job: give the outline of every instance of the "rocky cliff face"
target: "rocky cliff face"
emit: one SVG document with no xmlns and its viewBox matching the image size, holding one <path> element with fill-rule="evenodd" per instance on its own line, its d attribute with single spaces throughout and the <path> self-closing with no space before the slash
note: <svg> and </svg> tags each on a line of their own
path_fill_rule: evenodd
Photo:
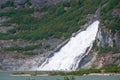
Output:
<svg viewBox="0 0 120 80">
<path fill-rule="evenodd" d="M 114 54 L 110 52 L 108 53 L 102 54 L 97 56 L 95 61 L 94 62 L 92 66 L 96 68 L 100 68 L 104 66 L 109 66 L 113 65 L 120 66 L 120 53 Z"/>
<path fill-rule="evenodd" d="M 7 2 L 8 1 L 10 1 L 14 3 L 15 7 L 22 7 L 26 5 L 24 4 L 30 3 L 28 4 L 34 7 L 38 7 L 47 6 L 55 5 L 65 1 L 71 1 L 69 0 L 0 0 L 0 4 L 3 4 Z"/>
<path fill-rule="evenodd" d="M 30 1 L 34 7 L 47 6 L 55 5 L 65 1 L 71 1 L 69 0 L 30 0 Z"/>
<path fill-rule="evenodd" d="M 115 65 L 120 66 L 120 55 L 119 51 L 118 51 L 120 47 L 119 45 L 120 45 L 118 37 L 118 36 L 117 32 L 116 34 L 112 34 L 110 30 L 103 28 L 100 26 L 97 37 L 96 36 L 96 40 L 93 48 L 89 54 L 90 55 L 88 55 L 83 59 L 79 65 L 80 68 L 82 68 L 86 69 L 94 67 L 95 68 L 100 68 L 104 66 L 108 66 Z M 114 50 L 115 47 L 115 52 Z"/>
<path fill-rule="evenodd" d="M 104 29 L 99 28 L 99 31 L 96 39 L 97 43 L 96 41 L 97 45 L 97 46 L 106 47 L 113 47 L 113 42 L 114 36 L 112 36 L 108 30 L 103 28 Z"/>
<path fill-rule="evenodd" d="M 113 47 L 120 48 L 120 42 L 119 37 L 117 32 L 114 34 L 112 33 L 110 29 L 104 28 L 100 28 L 98 34 L 97 39 L 96 37 L 97 45 L 98 46 L 100 46 L 105 48 L 106 47 Z"/>
<path fill-rule="evenodd" d="M 97 38 L 96 37 L 96 42 L 97 46 L 95 46 L 95 48 L 98 47 L 98 50 L 96 51 L 99 51 L 98 56 L 97 54 L 96 59 L 92 64 L 93 67 L 100 68 L 104 66 L 106 66 L 115 65 L 120 66 L 120 57 L 119 59 L 120 55 L 119 51 L 120 45 L 120 41 L 117 33 L 113 34 L 112 32 L 111 34 L 111 30 L 104 28 L 102 28 L 100 27 Z M 102 50 L 103 49 L 105 50 Z"/>
<path fill-rule="evenodd" d="M 50 52 L 51 52 L 49 48 L 48 50 L 47 47 L 45 48 L 45 44 L 47 46 L 49 43 L 49 47 L 50 45 L 51 49 L 54 49 L 57 45 L 61 43 L 62 41 L 58 39 L 50 39 L 52 40 L 40 41 L 31 42 L 27 41 L 22 41 L 16 40 L 18 41 L 8 40 L 0 40 L 0 69 L 9 71 L 10 69 L 10 71 L 13 70 L 35 70 L 35 65 L 36 67 L 38 66 L 48 57 Z M 30 46 L 35 46 L 33 45 L 37 45 L 41 46 L 32 50 L 24 51 L 1 51 L 6 48 L 10 48 L 14 46 L 17 46 L 25 48 L 25 47 Z M 40 45 L 44 45 L 43 49 L 42 46 Z M 40 54 L 40 53 L 44 53 L 45 54 Z M 30 52 L 30 56 L 29 54 Z M 33 54 L 35 55 L 32 55 Z"/>
<path fill-rule="evenodd" d="M 48 55 L 49 57 L 49 52 L 39 55 L 35 55 L 30 57 L 24 58 L 25 57 L 16 52 L 9 52 L 7 53 L 3 53 L 6 55 L 2 55 L 1 53 L 0 60 L 0 69 L 2 69 L 4 71 L 18 71 L 23 70 L 21 71 L 25 70 L 24 71 L 34 70 L 45 60 Z M 20 58 L 15 58 L 15 54 L 17 57 L 19 55 Z"/>
</svg>

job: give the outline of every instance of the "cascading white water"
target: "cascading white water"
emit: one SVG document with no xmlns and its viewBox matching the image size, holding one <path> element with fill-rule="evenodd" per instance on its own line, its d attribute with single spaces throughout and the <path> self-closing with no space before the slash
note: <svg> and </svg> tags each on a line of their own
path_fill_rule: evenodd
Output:
<svg viewBox="0 0 120 80">
<path fill-rule="evenodd" d="M 98 31 L 99 21 L 97 20 L 95 21 L 90 25 L 88 27 L 85 31 L 82 31 L 75 36 L 76 37 L 71 37 L 68 43 L 61 48 L 59 52 L 56 52 L 54 56 L 46 60 L 38 69 L 39 70 L 51 71 L 52 70 L 76 70 L 78 67 L 79 63 L 84 56 L 87 55 L 90 50 L 91 50 L 93 42 L 94 42 L 96 36 Z"/>
</svg>

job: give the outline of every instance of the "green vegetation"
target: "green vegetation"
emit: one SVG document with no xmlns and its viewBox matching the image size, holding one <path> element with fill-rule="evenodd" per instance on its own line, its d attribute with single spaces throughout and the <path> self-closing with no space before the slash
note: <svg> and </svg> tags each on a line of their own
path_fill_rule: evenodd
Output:
<svg viewBox="0 0 120 80">
<path fill-rule="evenodd" d="M 25 4 L 28 4 L 26 5 L 31 6 L 33 4 L 29 1 L 31 0 L 25 0 Z"/>
<path fill-rule="evenodd" d="M 26 51 L 33 50 L 39 47 L 39 45 L 31 45 L 33 46 L 29 46 L 23 47 L 15 46 L 8 48 L 1 49 L 4 51 L 18 51 L 18 52 L 22 51 Z"/>
<path fill-rule="evenodd" d="M 110 0 L 106 2 L 106 6 L 102 9 L 101 14 L 101 20 L 104 25 L 105 26 L 110 29 L 111 29 L 114 34 L 116 31 L 120 34 L 120 21 L 119 23 L 120 19 L 120 18 L 116 16 L 113 16 L 112 14 L 113 10 L 118 9 L 116 8 L 120 8 L 120 1 L 118 0 Z"/>
<path fill-rule="evenodd" d="M 89 0 L 84 1 L 80 0 L 71 0 L 71 2 L 67 3 L 66 2 L 61 4 L 49 7 L 37 8 L 27 8 L 13 9 L 7 12 L 1 13 L 0 12 L 0 16 L 6 16 L 11 18 L 12 19 L 8 21 L 1 24 L 7 26 L 12 24 L 16 24 L 16 27 L 13 29 L 8 31 L 8 34 L 0 34 L 1 35 L 0 39 L 3 40 L 14 39 L 14 40 L 18 39 L 33 40 L 40 40 L 52 38 L 59 38 L 63 37 L 66 38 L 70 37 L 72 33 L 77 31 L 79 30 L 81 25 L 84 25 L 87 21 L 86 17 L 84 17 L 88 14 L 94 14 L 97 8 L 98 8 L 99 2 L 102 0 L 95 1 L 97 0 L 94 0 L 94 6 L 93 3 Z M 35 17 L 34 14 L 35 12 L 39 12 L 41 14 L 37 16 L 39 17 Z M 66 10 L 63 8 L 67 7 L 68 9 Z"/>
<path fill-rule="evenodd" d="M 49 74 L 54 75 L 81 75 L 93 73 L 120 73 L 120 67 L 114 66 L 106 66 L 108 67 L 103 67 L 99 69 L 91 68 L 93 69 L 81 69 L 77 71 L 65 72 L 60 71 L 62 72 L 52 72 Z"/>
<path fill-rule="evenodd" d="M 19 72 L 14 72 L 11 74 L 16 75 L 21 75 L 30 74 L 32 76 L 42 75 L 45 74 L 49 74 L 49 72 L 39 71 L 17 71 Z"/>
<path fill-rule="evenodd" d="M 115 53 L 119 53 L 120 51 L 118 48 L 114 47 L 97 47 L 97 49 L 99 52 L 100 53 L 106 53 L 110 52 Z"/>
<path fill-rule="evenodd" d="M 14 5 L 13 1 L 8 1 L 10 0 L 7 1 L 1 5 L 0 6 L 1 9 L 8 7 L 14 7 Z"/>
<path fill-rule="evenodd" d="M 114 73 L 120 73 L 120 67 L 117 67 L 116 65 L 112 65 L 110 66 L 101 68 L 101 70 L 104 70 L 104 73 L 111 73 L 109 72 Z"/>
<path fill-rule="evenodd" d="M 77 71 L 66 72 L 62 71 L 49 71 L 51 72 L 47 71 L 35 71 L 21 72 L 14 72 L 13 75 L 21 75 L 28 74 L 33 75 L 33 76 L 46 74 L 51 75 L 60 75 L 64 76 L 73 75 L 81 75 L 93 73 L 120 73 L 120 67 L 113 65 L 114 66 L 110 65 L 112 66 L 103 67 L 99 69 L 94 69 L 96 68 L 92 69 L 94 68 L 90 69 L 81 69 Z M 76 79 L 72 76 L 70 77 L 64 77 L 64 80 L 74 80 Z"/>
<path fill-rule="evenodd" d="M 18 39 L 33 40 L 40 40 L 52 38 L 59 38 L 63 37 L 66 38 L 70 37 L 72 33 L 77 31 L 79 30 L 81 25 L 84 25 L 87 21 L 86 17 L 88 13 L 89 14 L 94 14 L 100 4 L 101 6 L 106 3 L 106 6 L 102 9 L 101 14 L 102 23 L 107 27 L 113 30 L 111 31 L 114 32 L 117 30 L 119 32 L 120 32 L 120 28 L 119 18 L 112 15 L 112 11 L 118 7 L 119 7 L 120 2 L 119 0 L 108 0 L 110 1 L 104 0 L 97 0 L 90 1 L 92 0 L 72 0 L 69 2 L 65 2 L 61 4 L 49 7 L 35 8 L 27 8 L 11 9 L 10 11 L 6 12 L 0 13 L 0 17 L 2 16 L 6 16 L 11 18 L 12 19 L 8 21 L 1 24 L 7 26 L 12 24 L 16 24 L 16 26 L 15 28 L 8 31 L 8 34 L 0 34 L 1 37 L 0 38 L 2 40 L 14 39 L 14 40 Z M 12 2 L 6 2 L 6 5 L 14 6 Z M 39 14 L 37 18 L 36 16 L 35 18 L 34 13 L 38 12 Z M 29 0 L 26 0 L 25 4 L 30 4 Z M 93 6 L 93 1 L 94 3 L 94 5 Z M 67 8 L 67 10 L 64 9 Z M 107 20 L 106 22 L 104 21 Z"/>
<path fill-rule="evenodd" d="M 30 0 L 25 0 L 26 8 L 24 5 L 24 8 L 13 8 L 10 10 L 9 11 L 0 13 L 0 17 L 1 17 L 5 16 L 10 18 L 10 20 L 5 22 L 1 23 L 1 26 L 9 26 L 13 24 L 15 24 L 15 27 L 12 29 L 7 32 L 9 33 L 0 33 L 0 40 L 15 40 L 20 39 L 33 41 L 34 40 L 43 40 L 53 38 L 61 38 L 61 37 L 65 39 L 70 37 L 72 33 L 76 32 L 77 31 L 81 28 L 80 26 L 85 24 L 88 20 L 86 18 L 87 15 L 90 14 L 94 14 L 95 12 L 98 8 L 100 6 L 106 5 L 101 10 L 101 24 L 108 28 L 112 30 L 112 33 L 118 32 L 120 35 L 120 18 L 112 15 L 113 10 L 120 8 L 120 1 L 118 0 L 77 0 L 71 0 L 70 2 L 66 2 L 56 5 L 48 7 L 27 7 L 27 6 L 31 6 L 31 4 Z M 33 48 L 27 48 L 27 47 L 23 49 L 23 48 L 16 46 L 9 48 L 3 50 L 10 51 L 15 51 L 13 50 L 20 51 L 26 51 L 35 49 L 33 45 Z M 115 47 L 113 48 L 110 47 L 106 48 L 98 47 L 99 51 L 103 53 L 110 51 L 115 53 L 120 51 Z M 7 2 L 1 5 L 0 6 L 1 8 L 10 7 L 14 7 L 14 3 L 11 1 L 7 1 Z M 50 46 L 45 46 L 45 48 L 50 48 Z M 32 54 L 34 53 L 30 53 L 28 54 Z M 94 5 L 93 3 L 94 1 Z M 27 54 L 26 52 L 25 54 Z"/>
<path fill-rule="evenodd" d="M 70 77 L 65 76 L 64 79 L 65 80 L 76 80 L 75 77 L 72 76 Z"/>
<path fill-rule="evenodd" d="M 32 45 L 30 46 L 23 47 L 17 46 L 13 46 L 9 48 L 4 48 L 0 49 L 0 51 L 4 52 L 11 51 L 15 51 L 19 52 L 24 55 L 29 55 L 29 56 L 41 54 L 41 53 L 36 52 L 32 52 L 32 50 L 36 49 L 42 46 L 38 45 Z M 22 58 L 22 57 L 18 55 L 19 56 L 15 55 L 14 57 L 15 59 Z M 45 46 L 45 49 L 49 49 L 50 48 Z"/>
<path fill-rule="evenodd" d="M 14 55 L 12 58 L 17 60 L 18 59 L 25 59 L 26 57 L 27 56 L 23 56 L 16 54 L 18 55 Z"/>
<path fill-rule="evenodd" d="M 0 13 L 0 17 L 4 16 L 11 17 L 13 20 L 15 16 L 16 18 L 22 15 L 28 15 L 34 12 L 34 9 L 32 8 L 20 8 L 18 9 L 12 9 L 6 12 L 4 12 Z M 22 22 L 22 19 L 21 20 Z M 11 20 L 10 19 L 10 21 L 11 21 Z"/>
<path fill-rule="evenodd" d="M 0 69 L 2 69 L 2 66 L 0 64 Z"/>
<path fill-rule="evenodd" d="M 32 52 L 23 52 L 24 55 L 29 55 L 29 56 L 41 54 L 42 53 Z"/>
</svg>

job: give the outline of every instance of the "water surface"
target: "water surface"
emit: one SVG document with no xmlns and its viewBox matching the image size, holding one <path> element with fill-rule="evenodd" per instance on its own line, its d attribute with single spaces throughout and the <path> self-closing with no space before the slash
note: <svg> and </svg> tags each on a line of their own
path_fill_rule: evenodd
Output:
<svg viewBox="0 0 120 80">
<path fill-rule="evenodd" d="M 17 77 L 9 76 L 13 73 L 9 72 L 0 72 L 0 80 L 64 80 L 64 76 L 15 76 Z M 120 76 L 74 76 L 76 80 L 120 80 Z"/>
</svg>

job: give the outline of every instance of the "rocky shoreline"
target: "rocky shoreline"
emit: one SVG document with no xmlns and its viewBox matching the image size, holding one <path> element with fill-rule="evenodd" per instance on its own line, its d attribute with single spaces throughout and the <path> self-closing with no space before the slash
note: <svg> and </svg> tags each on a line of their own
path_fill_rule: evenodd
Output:
<svg viewBox="0 0 120 80">
<path fill-rule="evenodd" d="M 91 73 L 87 75 L 94 76 L 120 76 L 120 73 Z"/>
<path fill-rule="evenodd" d="M 79 76 L 120 76 L 120 73 L 91 73 L 89 74 L 85 74 Z M 22 74 L 11 74 L 10 76 L 16 77 L 19 76 L 52 76 L 50 74 L 46 72 L 47 73 L 40 74 L 36 74 L 34 75 L 30 73 Z M 59 75 L 58 73 L 57 75 Z M 55 75 L 54 74 L 54 76 L 55 76 Z M 63 74 L 63 76 L 64 76 L 64 75 Z M 66 76 L 66 75 L 65 74 L 65 76 Z"/>
</svg>

